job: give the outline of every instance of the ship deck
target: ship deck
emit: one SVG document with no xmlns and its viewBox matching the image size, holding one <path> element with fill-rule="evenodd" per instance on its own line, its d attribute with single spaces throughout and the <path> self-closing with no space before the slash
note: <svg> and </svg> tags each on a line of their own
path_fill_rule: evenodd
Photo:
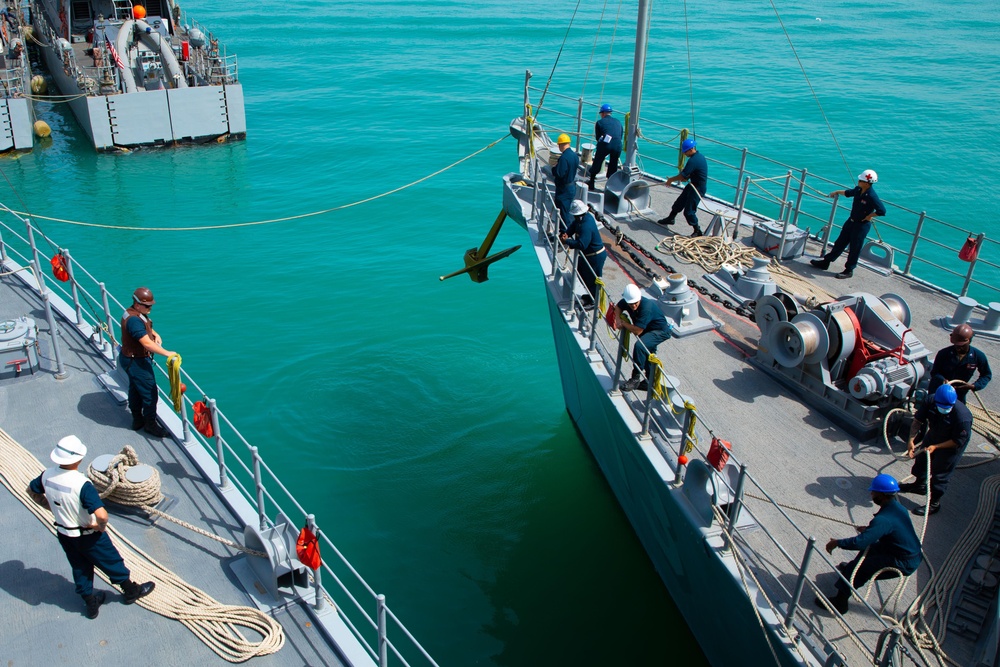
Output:
<svg viewBox="0 0 1000 667">
<path fill-rule="evenodd" d="M 156 665 L 228 664 L 179 622 L 137 606 L 122 606 L 119 591 L 97 578 L 94 589 L 108 591 L 108 600 L 95 621 L 85 618 L 83 601 L 75 594 L 69 565 L 54 535 L 5 489 L 0 487 L 0 530 L 8 536 L 0 553 L 0 617 L 4 618 L 0 644 L 0 660 L 5 664 L 127 664 L 139 662 Z M 164 494 L 175 501 L 167 512 L 216 535 L 243 542 L 243 529 L 178 443 L 170 438 L 152 439 L 130 429 L 131 418 L 126 407 L 120 406 L 96 379 L 109 368 L 72 326 L 61 325 L 61 350 L 68 377 L 57 381 L 44 311 L 37 295 L 14 276 L 0 277 L 0 321 L 26 315 L 40 327 L 40 368 L 31 375 L 26 368 L 19 377 L 0 378 L 0 426 L 46 467 L 52 466 L 48 456 L 55 442 L 69 433 L 78 435 L 89 448 L 81 470 L 98 454 L 116 454 L 127 444 L 135 448 L 140 461 L 158 469 Z M 253 607 L 251 599 L 239 584 L 232 568 L 246 557 L 235 550 L 161 519 L 155 525 L 123 508 L 109 505 L 112 526 L 182 579 L 224 604 Z M 252 658 L 255 665 L 340 665 L 345 664 L 298 601 L 274 609 L 271 614 L 284 627 L 285 645 L 275 654 Z M 257 640 L 253 632 L 243 630 L 248 640 Z M 147 599 L 155 604 L 157 591 Z"/>
<path fill-rule="evenodd" d="M 905 458 L 905 441 L 893 440 L 897 456 L 886 448 L 881 435 L 861 442 L 751 362 L 759 335 L 756 324 L 704 296 L 700 298 L 721 326 L 717 331 L 671 339 L 658 347 L 666 372 L 680 381 L 680 392 L 690 397 L 718 436 L 731 441 L 735 455 L 764 490 L 784 506 L 804 535 L 816 537 L 817 554 L 829 539 L 854 536 L 853 529 L 822 517 L 829 517 L 860 526 L 867 525 L 875 510 L 867 488 L 872 476 L 885 471 L 901 481 L 909 476 L 911 462 Z M 896 275 L 886 277 L 859 265 L 851 279 L 835 279 L 835 273 L 843 268 L 844 255 L 830 271 L 820 271 L 808 263 L 820 253 L 819 243 L 809 242 L 804 256 L 782 264 L 830 295 L 866 292 L 878 295 L 893 293 L 903 296 L 912 311 L 912 330 L 932 354 L 949 344 L 949 332 L 938 320 L 953 315 L 955 298 Z M 923 544 L 927 560 L 910 580 L 896 609 L 901 615 L 932 576 L 926 562 L 939 571 L 973 514 L 984 479 L 1000 472 L 997 449 L 975 433 L 942 501 L 942 510 L 930 518 Z M 793 590 L 806 542 L 802 535 L 781 517 L 774 505 L 747 496 L 746 505 L 788 551 L 792 564 L 761 530 L 740 531 L 740 539 L 755 576 L 770 590 Z M 666 214 L 681 189 L 673 186 L 651 186 L 651 205 L 657 215 L 611 222 L 648 252 L 712 292 L 729 299 L 702 277 L 706 270 L 656 249 L 663 238 L 692 231 L 681 215 L 674 226 L 665 227 L 653 222 Z M 605 229 L 604 236 L 611 260 L 606 263 L 603 277 L 610 299 L 617 301 L 629 280 L 648 288 L 651 279 Z M 979 627 L 964 611 L 958 623 L 950 622 L 944 649 L 956 664 L 970 664 Z M 844 637 L 832 613 L 814 607 L 814 592 L 808 585 L 802 595 L 802 608 L 829 638 Z M 861 604 L 855 598 L 845 619 L 873 645 L 883 627 L 870 615 L 859 612 Z M 832 594 L 835 574 L 814 552 L 808 578 Z M 972 342 L 994 360 L 1000 359 L 1000 344 L 981 335 Z M 894 581 L 883 581 L 868 600 L 875 608 L 895 589 Z M 836 642 L 851 664 L 867 664 L 849 641 Z M 991 384 L 979 395 L 988 409 L 998 409 L 997 389 Z M 900 501 L 909 509 L 923 505 L 922 497 L 900 494 Z M 641 416 L 645 392 L 625 394 Z M 851 559 L 856 553 L 837 550 L 831 558 L 833 563 Z M 603 323 L 597 331 L 605 346 L 612 342 Z M 712 216 L 703 209 L 698 213 L 703 229 Z M 924 518 L 913 516 L 915 527 L 919 535 Z M 662 276 L 664 271 L 646 260 L 645 264 Z M 739 232 L 749 246 L 750 229 Z M 747 493 L 761 493 L 748 484 Z M 969 405 L 977 404 L 970 392 Z"/>
</svg>

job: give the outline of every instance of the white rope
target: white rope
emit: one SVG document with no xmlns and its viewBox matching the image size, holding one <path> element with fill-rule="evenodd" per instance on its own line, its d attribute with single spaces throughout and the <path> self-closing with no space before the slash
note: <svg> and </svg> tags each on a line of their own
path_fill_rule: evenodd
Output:
<svg viewBox="0 0 1000 667">
<path fill-rule="evenodd" d="M 139 548 L 109 524 L 107 531 L 130 571 L 134 580 L 156 582 L 156 587 L 151 594 L 138 600 L 139 605 L 164 617 L 178 620 L 218 655 L 229 662 L 242 662 L 254 657 L 275 653 L 283 646 L 285 638 L 282 626 L 269 616 L 255 609 L 222 604 L 198 589 L 188 584 Z M 44 466 L 0 428 L 0 479 L 10 492 L 27 507 L 51 532 L 55 534 L 51 512 L 35 503 L 27 492 L 28 483 L 44 471 Z M 245 628 L 262 637 L 259 641 L 248 641 L 240 628 Z M 104 573 L 96 570 L 103 580 L 109 581 Z"/>
</svg>

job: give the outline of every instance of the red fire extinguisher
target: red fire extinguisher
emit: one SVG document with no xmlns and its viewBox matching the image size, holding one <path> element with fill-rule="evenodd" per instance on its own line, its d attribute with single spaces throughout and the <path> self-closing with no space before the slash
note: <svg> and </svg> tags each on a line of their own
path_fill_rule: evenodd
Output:
<svg viewBox="0 0 1000 667">
<path fill-rule="evenodd" d="M 964 261 L 969 262 L 974 262 L 977 258 L 980 244 L 979 239 L 975 236 L 969 235 L 959 253 L 959 258 Z"/>
</svg>

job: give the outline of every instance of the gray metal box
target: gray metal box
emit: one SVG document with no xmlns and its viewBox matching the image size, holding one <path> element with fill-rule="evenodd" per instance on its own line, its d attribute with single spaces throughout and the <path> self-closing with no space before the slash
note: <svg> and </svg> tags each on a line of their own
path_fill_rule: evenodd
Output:
<svg viewBox="0 0 1000 667">
<path fill-rule="evenodd" d="M 34 320 L 23 316 L 15 320 L 0 321 L 0 379 L 16 378 L 25 372 L 32 374 L 39 368 L 37 350 L 37 330 Z"/>
<path fill-rule="evenodd" d="M 778 256 L 784 227 L 783 223 L 768 221 L 758 222 L 754 225 L 753 242 L 754 246 L 766 254 L 773 256 Z M 785 236 L 784 250 L 779 259 L 792 259 L 800 257 L 804 254 L 807 237 L 806 232 L 793 225 L 789 224 Z"/>
</svg>

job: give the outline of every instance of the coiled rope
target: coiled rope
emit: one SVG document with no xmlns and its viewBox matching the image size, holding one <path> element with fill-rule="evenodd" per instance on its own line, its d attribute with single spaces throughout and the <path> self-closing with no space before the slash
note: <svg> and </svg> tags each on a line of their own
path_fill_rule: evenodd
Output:
<svg viewBox="0 0 1000 667">
<path fill-rule="evenodd" d="M 252 608 L 222 604 L 202 591 L 188 584 L 139 548 L 109 524 L 107 531 L 136 581 L 155 581 L 156 587 L 152 594 L 139 600 L 138 605 L 162 616 L 179 621 L 218 655 L 229 662 L 236 663 L 277 652 L 284 644 L 285 638 L 282 626 L 268 615 Z M 55 535 L 51 512 L 35 503 L 27 493 L 28 483 L 44 471 L 43 464 L 0 428 L 0 482 L 19 500 Z M 259 641 L 247 640 L 240 628 L 245 628 L 262 637 Z M 99 576 L 108 583 L 106 575 L 98 569 Z"/>
</svg>

